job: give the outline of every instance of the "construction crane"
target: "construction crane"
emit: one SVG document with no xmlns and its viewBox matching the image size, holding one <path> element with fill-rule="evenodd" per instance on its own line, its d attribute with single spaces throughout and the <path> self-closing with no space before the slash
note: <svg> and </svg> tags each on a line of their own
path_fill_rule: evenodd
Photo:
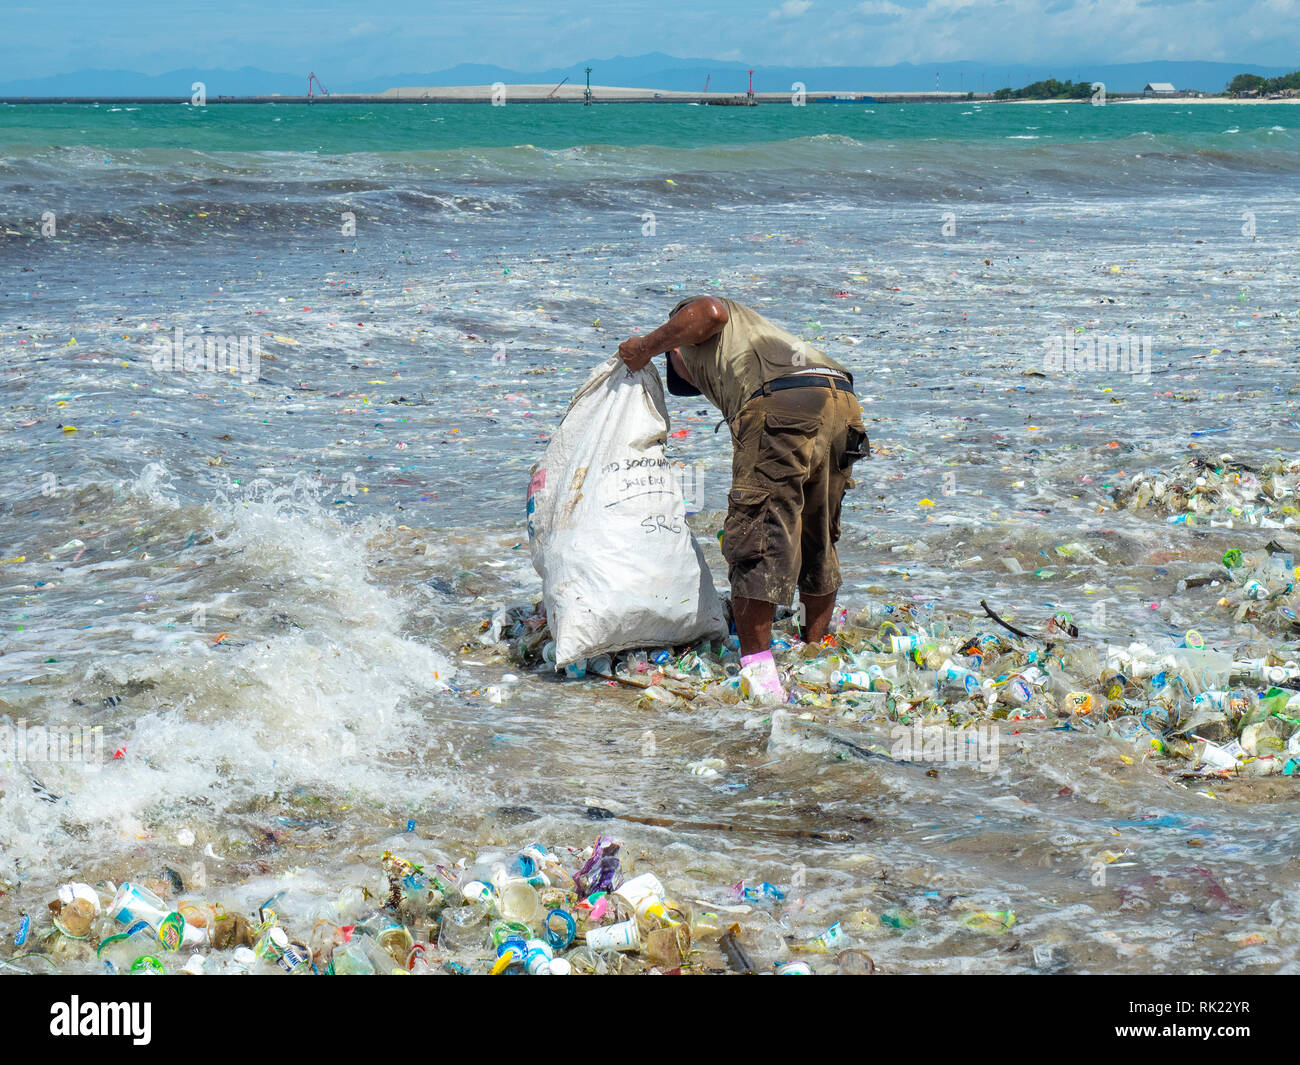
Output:
<svg viewBox="0 0 1300 1065">
<path fill-rule="evenodd" d="M 328 92 L 314 72 L 310 72 L 308 83 L 308 99 L 314 98 L 313 86 L 320 91 L 321 96 L 329 96 Z"/>
<path fill-rule="evenodd" d="M 567 75 L 548 93 L 548 99 L 553 98 L 558 89 L 566 83 L 570 79 Z"/>
</svg>

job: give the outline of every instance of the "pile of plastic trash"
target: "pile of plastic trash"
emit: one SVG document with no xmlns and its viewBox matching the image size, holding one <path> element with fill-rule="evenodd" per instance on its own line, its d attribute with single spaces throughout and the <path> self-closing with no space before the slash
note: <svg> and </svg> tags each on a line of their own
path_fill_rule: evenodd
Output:
<svg viewBox="0 0 1300 1065">
<path fill-rule="evenodd" d="M 618 840 L 603 835 L 585 849 L 558 852 L 536 843 L 514 854 L 479 854 L 473 862 L 422 865 L 386 852 L 382 858 L 382 878 L 348 888 L 298 921 L 282 918 L 283 890 L 246 915 L 194 898 L 165 903 L 166 883 L 156 883 L 161 895 L 143 883 L 63 884 L 43 921 L 24 916 L 13 960 L 41 958 L 54 965 L 84 963 L 111 974 L 296 974 L 337 975 L 512 974 L 549 975 L 708 971 L 773 972 L 782 975 L 810 974 L 815 970 L 869 973 L 875 968 L 868 954 L 850 947 L 851 936 L 839 922 L 807 938 L 797 938 L 774 912 L 787 894 L 771 883 L 730 885 L 722 902 L 671 899 L 654 872 L 625 876 Z M 1014 924 L 1014 913 L 958 912 L 958 926 L 978 932 L 1002 932 Z M 915 923 L 900 909 L 896 916 L 859 913 L 853 920 L 868 936 Z"/>
<path fill-rule="evenodd" d="M 1261 466 L 1250 466 L 1225 454 L 1213 459 L 1195 456 L 1170 472 L 1151 472 L 1134 475 L 1128 484 L 1114 489 L 1113 498 L 1119 507 L 1137 511 L 1148 508 L 1165 515 L 1170 524 L 1276 528 L 1300 526 L 1300 460 L 1276 460 Z"/>
<path fill-rule="evenodd" d="M 966 729 L 991 721 L 1044 722 L 1113 737 L 1136 748 L 1144 758 L 1166 759 L 1175 774 L 1295 775 L 1300 769 L 1300 651 L 1281 643 L 1246 642 L 1231 650 L 1210 648 L 1194 629 L 1162 646 L 1140 641 L 1119 645 L 1081 635 L 1067 614 L 1052 615 L 1035 635 L 994 616 L 943 614 L 927 604 L 870 602 L 855 611 L 840 609 L 822 646 L 808 647 L 778 623 L 772 643 L 787 693 L 786 710 L 797 717 L 837 724 L 873 722 Z M 735 635 L 719 643 L 633 651 L 565 667 L 565 675 L 639 690 L 637 705 L 647 709 L 697 709 L 750 702 Z M 1267 608 L 1282 616 L 1295 602 L 1293 559 L 1280 553 L 1230 554 L 1227 562 L 1246 613 Z M 505 641 L 515 662 L 554 671 L 543 609 L 523 605 L 499 610 L 484 626 L 483 642 Z"/>
<path fill-rule="evenodd" d="M 1300 547 L 1300 539 L 1292 537 L 1284 544 L 1275 539 L 1260 551 L 1231 549 L 1224 554 L 1223 561 L 1231 587 L 1218 603 L 1220 608 L 1230 610 L 1237 622 L 1248 622 L 1266 632 L 1300 633 L 1300 573 L 1295 564 L 1294 550 Z"/>
</svg>

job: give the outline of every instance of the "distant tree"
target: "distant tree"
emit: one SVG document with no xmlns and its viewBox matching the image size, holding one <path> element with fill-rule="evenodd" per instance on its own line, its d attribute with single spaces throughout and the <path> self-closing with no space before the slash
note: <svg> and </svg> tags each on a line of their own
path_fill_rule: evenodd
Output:
<svg viewBox="0 0 1300 1065">
<path fill-rule="evenodd" d="M 1092 94 L 1091 82 L 1087 81 L 1072 82 L 1068 80 L 1063 82 L 1051 78 L 1032 83 L 1019 89 L 1006 88 L 997 90 L 994 94 L 994 99 L 1089 99 Z"/>
<path fill-rule="evenodd" d="M 1227 91 L 1231 94 L 1236 94 L 1254 91 L 1264 91 L 1268 83 L 1267 79 L 1257 75 L 1244 73 L 1236 76 L 1227 84 Z"/>
</svg>

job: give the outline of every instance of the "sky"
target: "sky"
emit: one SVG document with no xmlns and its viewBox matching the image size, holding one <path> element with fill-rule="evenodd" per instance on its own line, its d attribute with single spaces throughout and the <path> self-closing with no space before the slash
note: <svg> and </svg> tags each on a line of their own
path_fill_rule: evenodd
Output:
<svg viewBox="0 0 1300 1065">
<path fill-rule="evenodd" d="M 394 72 L 435 72 L 464 62 L 492 64 L 518 70 L 541 70 L 587 59 L 662 52 L 676 56 L 734 60 L 761 65 L 872 66 L 943 61 L 1117 63 L 1157 60 L 1195 60 L 1300 67 L 1300 0 L 708 0 L 620 0 L 615 4 L 566 0 L 377 0 L 367 3 L 327 0 L 251 3 L 240 0 L 75 0 L 37 5 L 19 0 L 6 8 L 0 56 L 5 81 L 96 68 L 158 74 L 182 68 L 233 69 L 249 66 L 275 71 L 330 70 L 336 78 L 363 79 Z"/>
</svg>

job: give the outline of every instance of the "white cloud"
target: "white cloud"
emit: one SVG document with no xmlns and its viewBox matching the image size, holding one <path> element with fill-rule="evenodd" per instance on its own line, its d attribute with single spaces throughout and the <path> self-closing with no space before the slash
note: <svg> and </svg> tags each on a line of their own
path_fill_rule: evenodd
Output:
<svg viewBox="0 0 1300 1065">
<path fill-rule="evenodd" d="M 883 16 L 896 17 L 914 13 L 890 0 L 864 0 L 856 9 L 859 13 L 869 16 Z"/>
<path fill-rule="evenodd" d="M 796 18 L 806 13 L 813 5 L 811 0 L 785 0 L 781 7 L 768 13 L 770 18 Z"/>
<path fill-rule="evenodd" d="M 829 37 L 815 16 L 796 24 L 800 36 L 781 42 L 784 54 L 811 54 L 820 64 L 886 65 L 897 62 L 972 61 L 1049 62 L 1059 66 L 1061 78 L 1083 72 L 1074 66 L 1162 59 L 1235 61 L 1273 65 L 1295 63 L 1282 41 L 1294 40 L 1300 23 L 1300 0 L 922 0 L 857 0 Z M 865 36 L 854 40 L 853 28 L 865 28 Z"/>
</svg>

